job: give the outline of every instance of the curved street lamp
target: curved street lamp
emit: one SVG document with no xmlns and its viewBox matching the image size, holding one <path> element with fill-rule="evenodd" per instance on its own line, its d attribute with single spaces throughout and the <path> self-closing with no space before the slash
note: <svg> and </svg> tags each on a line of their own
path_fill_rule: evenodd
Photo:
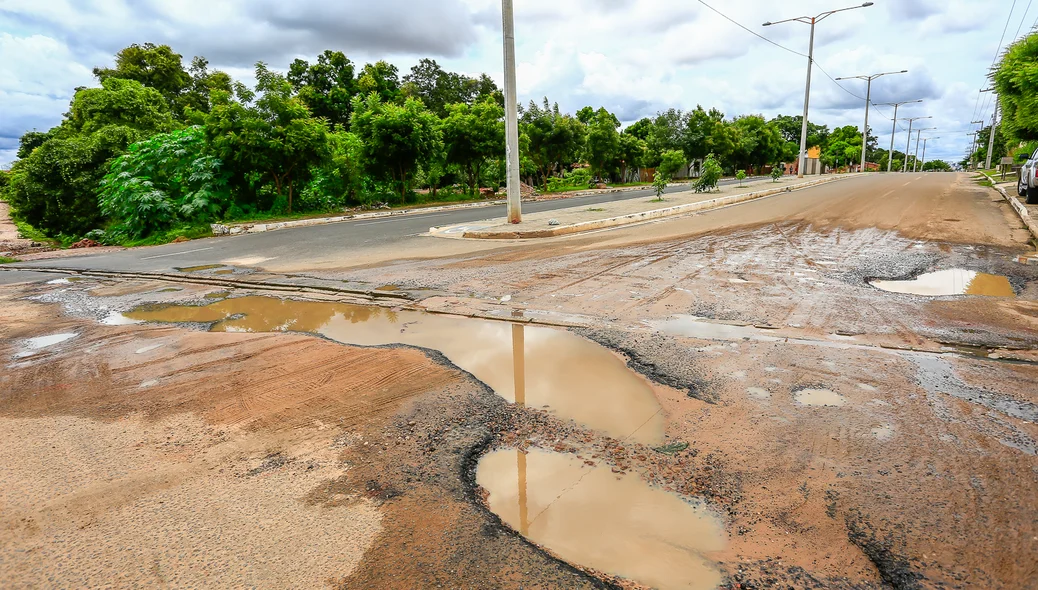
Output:
<svg viewBox="0 0 1038 590">
<path fill-rule="evenodd" d="M 887 75 L 908 73 L 908 70 L 900 70 L 902 71 L 880 73 L 871 75 L 864 75 L 836 78 L 836 81 L 854 79 L 859 79 L 867 81 L 867 91 L 866 102 L 865 119 L 863 131 L 863 147 L 862 151 L 860 172 L 864 172 L 866 160 L 867 143 L 869 131 L 868 123 L 869 119 L 869 107 L 871 100 L 871 82 L 875 79 Z"/>
<path fill-rule="evenodd" d="M 905 104 L 920 103 L 924 101 L 920 99 L 918 100 L 906 101 L 894 103 L 881 103 L 885 106 L 894 106 L 894 111 L 892 129 L 892 133 L 888 158 L 888 168 L 887 172 L 891 172 L 895 139 L 897 124 L 897 111 L 900 106 Z"/>
<path fill-rule="evenodd" d="M 806 166 L 808 121 L 812 70 L 814 61 L 813 56 L 815 29 L 816 24 L 834 13 L 872 6 L 874 2 L 866 2 L 861 5 L 823 12 L 813 17 L 803 16 L 772 22 L 765 22 L 762 26 L 770 26 L 795 21 L 810 25 L 811 29 L 808 59 L 807 80 L 806 84 L 800 153 L 798 172 L 798 177 L 803 179 Z"/>
</svg>

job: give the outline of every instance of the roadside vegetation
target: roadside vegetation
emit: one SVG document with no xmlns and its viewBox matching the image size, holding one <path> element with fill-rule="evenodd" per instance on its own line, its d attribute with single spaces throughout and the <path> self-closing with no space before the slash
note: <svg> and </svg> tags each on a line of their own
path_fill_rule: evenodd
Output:
<svg viewBox="0 0 1038 590">
<path fill-rule="evenodd" d="M 0 197 L 9 203 L 23 237 L 66 246 L 85 237 L 104 244 L 141 245 L 209 235 L 209 223 L 293 218 L 339 213 L 350 208 L 368 209 L 492 199 L 505 182 L 503 93 L 487 75 L 472 77 L 443 70 L 435 61 L 425 58 L 404 75 L 384 60 L 360 66 L 338 51 L 325 51 L 313 63 L 297 58 L 284 73 L 257 62 L 253 89 L 210 67 L 205 57 L 196 57 L 188 64 L 168 45 L 141 44 L 120 50 L 112 66 L 95 68 L 98 87 L 78 89 L 63 122 L 53 129 L 23 134 L 12 170 L 0 173 Z M 652 185 L 658 171 L 667 181 L 702 175 L 710 153 L 721 174 L 768 175 L 771 166 L 797 158 L 801 117 L 726 116 L 716 109 L 667 110 L 625 126 L 606 108 L 585 107 L 570 115 L 546 98 L 520 107 L 520 156 L 522 180 L 546 193 L 582 190 L 603 183 L 613 186 Z M 823 161 L 835 168 L 860 157 L 861 134 L 853 127 L 830 129 L 810 123 L 810 145 L 821 147 Z M 885 165 L 886 152 L 872 146 L 869 157 Z"/>
</svg>

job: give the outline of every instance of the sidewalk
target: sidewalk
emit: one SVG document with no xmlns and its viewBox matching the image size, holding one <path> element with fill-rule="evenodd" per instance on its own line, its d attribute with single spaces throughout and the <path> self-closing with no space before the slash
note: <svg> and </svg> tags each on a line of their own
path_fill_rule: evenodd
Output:
<svg viewBox="0 0 1038 590">
<path fill-rule="evenodd" d="M 770 179 L 744 183 L 744 187 L 726 186 L 711 193 L 696 193 L 691 190 L 664 195 L 664 202 L 645 196 L 615 201 L 591 207 L 575 207 L 525 215 L 521 224 L 509 224 L 504 217 L 462 224 L 430 228 L 430 234 L 438 237 L 480 239 L 531 239 L 553 237 L 637 223 L 645 221 L 712 209 L 857 176 L 856 175 L 827 175 L 811 179 L 798 179 L 794 177 L 784 177 L 776 183 Z"/>
<path fill-rule="evenodd" d="M 1008 202 L 1032 235 L 1036 243 L 1038 243 L 1038 205 L 1029 205 L 1025 203 L 1025 199 L 1017 197 L 1017 191 L 1016 181 L 994 184 L 994 187 L 1003 197 Z M 1019 262 L 1027 264 L 1038 264 L 1038 256 L 1033 255 L 1029 256 L 1022 256 Z"/>
</svg>

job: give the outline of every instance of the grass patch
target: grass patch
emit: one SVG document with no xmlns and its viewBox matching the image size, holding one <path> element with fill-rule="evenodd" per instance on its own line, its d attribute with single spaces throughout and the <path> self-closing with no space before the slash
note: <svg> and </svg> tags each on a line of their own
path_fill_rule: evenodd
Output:
<svg viewBox="0 0 1038 590">
<path fill-rule="evenodd" d="M 8 257 L 0 256 L 0 264 L 6 264 L 18 262 L 20 261 L 17 259 Z"/>
<path fill-rule="evenodd" d="M 141 239 L 125 241 L 117 245 L 127 247 L 133 247 L 159 245 L 170 243 L 182 238 L 189 240 L 211 237 L 213 235 L 209 224 L 194 226 L 185 226 L 171 229 L 165 232 L 157 233 Z"/>
<path fill-rule="evenodd" d="M 590 212 L 603 212 L 607 210 L 603 208 L 602 208 L 589 208 L 585 211 Z"/>
<path fill-rule="evenodd" d="M 636 182 L 634 183 L 626 183 L 610 184 L 609 187 L 612 188 L 617 188 L 640 187 L 644 186 L 647 187 L 652 186 L 652 182 Z"/>
<path fill-rule="evenodd" d="M 23 221 L 13 220 L 16 227 L 21 238 L 44 243 L 58 243 L 58 241 L 48 236 L 40 230 Z"/>
</svg>

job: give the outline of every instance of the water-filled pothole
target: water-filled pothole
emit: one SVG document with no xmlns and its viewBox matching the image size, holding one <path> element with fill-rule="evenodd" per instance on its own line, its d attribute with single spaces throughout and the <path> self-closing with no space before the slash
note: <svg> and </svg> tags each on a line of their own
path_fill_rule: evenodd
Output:
<svg viewBox="0 0 1038 590">
<path fill-rule="evenodd" d="M 927 296 L 944 296 L 969 295 L 999 297 L 1016 297 L 1015 292 L 1007 277 L 962 269 L 949 269 L 921 275 L 912 280 L 896 281 L 872 280 L 870 284 L 879 289 L 891 292 Z"/>
<path fill-rule="evenodd" d="M 799 404 L 807 406 L 816 406 L 839 407 L 845 405 L 846 399 L 841 395 L 833 391 L 827 389 L 813 388 L 806 388 L 795 392 L 794 397 Z"/>
<path fill-rule="evenodd" d="M 636 475 L 617 476 L 606 465 L 590 467 L 574 456 L 536 450 L 526 453 L 516 450 L 500 450 L 484 456 L 477 467 L 477 483 L 489 492 L 489 506 L 506 524 L 565 560 L 662 589 L 714 589 L 722 582 L 722 577 L 705 554 L 724 549 L 727 541 L 723 523 L 709 508 L 688 503 L 678 496 L 650 486 Z"/>
<path fill-rule="evenodd" d="M 394 311 L 379 307 L 333 303 L 296 301 L 262 297 L 245 297 L 220 301 L 203 306 L 188 305 L 138 309 L 125 315 L 131 319 L 172 323 L 212 323 L 212 332 L 295 332 L 314 333 L 342 343 L 367 346 L 403 344 L 438 350 L 456 365 L 469 372 L 507 400 L 539 408 L 546 406 L 562 418 L 570 419 L 615 438 L 653 445 L 663 442 L 663 413 L 649 384 L 609 350 L 564 330 L 431 314 L 418 311 Z"/>
</svg>

